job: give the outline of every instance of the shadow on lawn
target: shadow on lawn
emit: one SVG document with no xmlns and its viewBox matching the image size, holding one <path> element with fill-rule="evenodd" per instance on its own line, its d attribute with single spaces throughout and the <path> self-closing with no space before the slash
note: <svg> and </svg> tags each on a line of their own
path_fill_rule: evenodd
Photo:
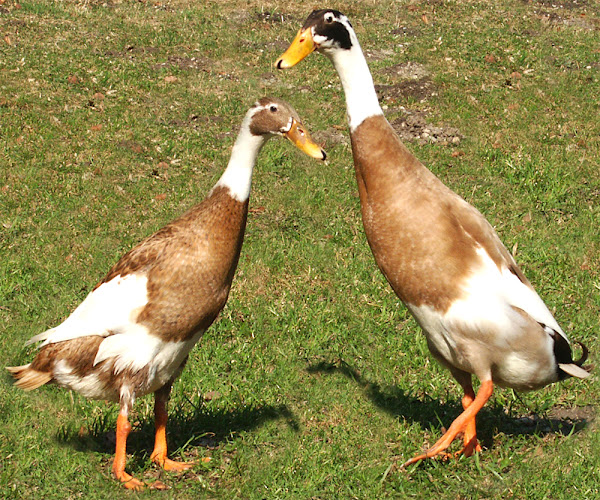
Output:
<svg viewBox="0 0 600 500">
<path fill-rule="evenodd" d="M 423 429 L 439 426 L 449 426 L 462 411 L 460 400 L 462 393 L 457 385 L 456 403 L 443 403 L 430 397 L 418 398 L 397 387 L 382 387 L 362 377 L 360 373 L 343 360 L 335 362 L 322 361 L 309 366 L 306 370 L 310 373 L 339 373 L 353 381 L 360 387 L 365 395 L 377 406 L 396 418 L 419 423 Z M 491 403 L 480 411 L 477 418 L 477 434 L 480 441 L 485 447 L 491 447 L 493 443 L 493 436 L 499 432 L 512 435 L 522 435 L 535 434 L 539 436 L 554 435 L 566 435 L 581 432 L 595 416 L 594 410 L 589 407 L 577 409 L 568 414 L 562 412 L 554 418 L 551 411 L 548 417 L 533 416 L 519 417 L 512 417 L 506 414 L 503 406 Z"/>
<path fill-rule="evenodd" d="M 212 409 L 203 404 L 197 405 L 188 400 L 190 406 L 170 404 L 169 418 L 167 424 L 167 435 L 169 447 L 169 456 L 175 458 L 179 449 L 184 448 L 187 460 L 189 454 L 198 455 L 198 447 L 210 449 L 216 448 L 239 433 L 257 428 L 269 421 L 284 420 L 291 429 L 298 430 L 299 426 L 295 417 L 286 405 L 245 408 L 230 410 Z M 105 413 L 97 418 L 87 427 L 83 426 L 79 430 L 63 427 L 57 431 L 57 441 L 64 445 L 70 446 L 79 451 L 91 451 L 113 455 L 115 450 L 116 410 L 107 407 Z M 149 458 L 154 442 L 154 418 L 152 414 L 139 420 L 131 419 L 132 431 L 127 440 L 127 452 L 133 455 L 128 461 L 128 467 L 142 467 Z M 118 412 L 118 404 L 114 407 Z"/>
</svg>

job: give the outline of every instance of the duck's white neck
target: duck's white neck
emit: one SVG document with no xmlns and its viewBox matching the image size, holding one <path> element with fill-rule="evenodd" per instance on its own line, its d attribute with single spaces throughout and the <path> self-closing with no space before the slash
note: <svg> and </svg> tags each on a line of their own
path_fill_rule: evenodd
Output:
<svg viewBox="0 0 600 500">
<path fill-rule="evenodd" d="M 376 115 L 382 115 L 383 111 L 380 107 L 370 71 L 365 58 L 355 34 L 352 30 L 350 33 L 352 46 L 349 50 L 339 49 L 333 50 L 328 54 L 332 61 L 340 77 L 346 100 L 348 120 L 351 132 L 367 118 Z"/>
<path fill-rule="evenodd" d="M 265 143 L 269 136 L 258 135 L 253 135 L 250 131 L 250 122 L 253 114 L 249 112 L 246 116 L 243 122 L 236 140 L 234 144 L 228 165 L 221 177 L 213 189 L 217 187 L 222 186 L 229 188 L 232 197 L 238 201 L 245 202 L 249 197 L 253 170 L 257 156 L 260 150 Z"/>
</svg>

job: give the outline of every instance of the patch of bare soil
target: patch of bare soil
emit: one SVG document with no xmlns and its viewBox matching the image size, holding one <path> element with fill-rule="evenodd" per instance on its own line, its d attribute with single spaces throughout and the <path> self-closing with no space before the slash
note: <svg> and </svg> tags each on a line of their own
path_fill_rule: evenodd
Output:
<svg viewBox="0 0 600 500">
<path fill-rule="evenodd" d="M 587 6 L 590 0 L 521 0 L 526 4 L 532 4 L 541 5 L 547 7 L 555 8 L 570 9 L 570 10 L 583 8 Z"/>
<path fill-rule="evenodd" d="M 535 17 L 545 24 L 552 25 L 559 25 L 587 30 L 596 30 L 600 29 L 600 24 L 596 18 L 586 16 L 587 8 L 589 4 L 589 0 L 522 0 L 523 3 L 532 5 L 535 8 L 534 13 Z"/>
<path fill-rule="evenodd" d="M 405 114 L 391 122 L 392 126 L 403 141 L 412 142 L 416 142 L 420 144 L 433 143 L 438 143 L 444 145 L 456 145 L 460 143 L 463 138 L 463 136 L 457 128 L 436 126 L 427 121 L 427 111 L 412 111 L 406 110 Z"/>
<path fill-rule="evenodd" d="M 400 26 L 397 28 L 395 28 L 390 31 L 391 34 L 397 35 L 405 37 L 416 37 L 420 35 L 420 31 L 418 29 L 410 28 L 404 26 Z"/>
<path fill-rule="evenodd" d="M 429 72 L 424 65 L 409 61 L 409 62 L 397 64 L 383 70 L 383 73 L 396 80 L 400 79 L 405 80 L 409 79 L 416 80 L 423 79 L 430 76 Z"/>
<path fill-rule="evenodd" d="M 437 95 L 436 87 L 430 78 L 427 77 L 415 80 L 404 80 L 396 84 L 384 85 L 374 85 L 381 102 L 390 101 L 393 105 L 398 101 L 405 101 L 409 98 L 422 102 L 428 98 Z"/>
<path fill-rule="evenodd" d="M 577 28 L 585 30 L 589 30 L 600 29 L 598 21 L 579 16 L 575 17 L 567 16 L 561 14 L 553 11 L 541 10 L 536 10 L 535 15 L 542 23 L 550 25 L 560 25 Z"/>
<path fill-rule="evenodd" d="M 410 61 L 386 68 L 382 73 L 386 76 L 391 83 L 376 85 L 376 90 L 380 101 L 384 109 L 391 111 L 401 111 L 401 116 L 390 122 L 402 140 L 411 142 L 426 143 L 435 143 L 457 145 L 462 140 L 463 136 L 458 129 L 434 125 L 427 120 L 428 113 L 424 110 L 412 110 L 400 105 L 411 99 L 423 104 L 431 97 L 438 95 L 438 91 L 425 66 Z"/>
<path fill-rule="evenodd" d="M 566 408 L 555 408 L 550 411 L 546 417 L 541 417 L 537 415 L 531 415 L 518 418 L 514 421 L 518 432 L 526 434 L 531 434 L 537 432 L 548 434 L 558 434 L 567 435 L 573 432 L 577 432 L 583 429 L 595 419 L 597 411 L 595 406 L 589 406 Z"/>
<path fill-rule="evenodd" d="M 375 86 L 382 104 L 394 105 L 398 101 L 404 102 L 411 98 L 417 101 L 422 102 L 430 97 L 438 94 L 437 89 L 434 83 L 431 79 L 427 70 L 423 65 L 411 62 L 406 62 L 392 66 L 383 70 L 382 74 L 387 77 L 390 82 L 389 84 L 381 84 Z"/>
<path fill-rule="evenodd" d="M 367 61 L 377 61 L 386 59 L 394 55 L 394 51 L 390 49 L 365 49 L 364 53 Z"/>
</svg>

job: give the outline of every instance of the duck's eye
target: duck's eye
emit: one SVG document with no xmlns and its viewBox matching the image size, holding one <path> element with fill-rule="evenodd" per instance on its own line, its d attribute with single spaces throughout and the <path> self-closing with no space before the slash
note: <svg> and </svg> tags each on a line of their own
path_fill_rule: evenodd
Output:
<svg viewBox="0 0 600 500">
<path fill-rule="evenodd" d="M 327 13 L 324 18 L 325 22 L 329 23 L 333 22 L 334 18 L 333 14 L 331 13 Z"/>
<path fill-rule="evenodd" d="M 269 108 L 271 112 L 275 113 L 278 109 L 276 105 L 271 105 L 270 108 Z"/>
</svg>

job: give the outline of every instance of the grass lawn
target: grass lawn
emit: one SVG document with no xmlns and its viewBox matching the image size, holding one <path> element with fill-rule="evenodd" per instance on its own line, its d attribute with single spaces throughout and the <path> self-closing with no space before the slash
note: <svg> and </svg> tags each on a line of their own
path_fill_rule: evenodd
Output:
<svg viewBox="0 0 600 500">
<path fill-rule="evenodd" d="M 291 101 L 329 157 L 326 165 L 307 158 L 285 141 L 272 141 L 261 151 L 255 172 L 246 240 L 229 302 L 220 317 L 196 347 L 172 394 L 168 432 L 172 457 L 212 459 L 183 474 L 162 473 L 149 461 L 153 436 L 152 397 L 136 401 L 127 470 L 150 483 L 159 478 L 169 490 L 128 493 L 110 476 L 118 405 L 92 401 L 53 386 L 27 394 L 13 388 L 7 373 L 0 380 L 0 498 L 313 498 L 588 499 L 600 497 L 600 431 L 596 418 L 599 382 L 571 380 L 528 394 L 498 389 L 477 420 L 484 454 L 451 462 L 430 461 L 402 471 L 399 464 L 437 439 L 460 411 L 461 391 L 429 354 L 423 335 L 377 270 L 363 233 L 340 83 L 330 62 L 314 55 L 289 72 L 278 72 L 273 65 L 316 4 L 286 1 L 94 0 L 0 0 L 0 366 L 29 363 L 35 352 L 23 342 L 64 319 L 126 250 L 203 198 L 222 173 L 244 112 L 259 96 L 272 95 Z M 385 112 L 411 149 L 431 170 L 488 218 L 571 339 L 585 342 L 597 359 L 600 303 L 600 45 L 600 5 L 592 0 L 370 1 L 340 1 L 334 6 L 350 16 L 369 61 Z"/>
</svg>

